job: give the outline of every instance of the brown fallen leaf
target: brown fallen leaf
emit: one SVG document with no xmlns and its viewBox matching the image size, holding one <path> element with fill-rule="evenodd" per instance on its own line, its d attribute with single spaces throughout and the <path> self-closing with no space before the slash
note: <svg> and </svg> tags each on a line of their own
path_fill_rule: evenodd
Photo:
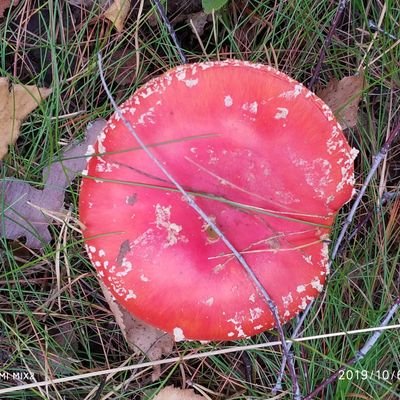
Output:
<svg viewBox="0 0 400 400">
<path fill-rule="evenodd" d="M 206 398 L 202 396 L 195 394 L 193 390 L 191 389 L 185 389 L 175 388 L 172 386 L 168 386 L 160 391 L 154 398 L 153 400 L 203 400 Z"/>
<path fill-rule="evenodd" d="M 174 341 L 172 336 L 158 329 L 151 326 L 136 318 L 117 303 L 114 297 L 99 279 L 101 288 L 113 314 L 128 344 L 135 354 L 145 354 L 150 361 L 160 360 L 163 355 L 169 355 L 173 349 Z M 153 381 L 157 380 L 161 374 L 160 366 L 153 366 L 153 372 L 152 377 Z"/>
<path fill-rule="evenodd" d="M 124 27 L 124 23 L 130 9 L 130 0 L 114 0 L 110 6 L 105 12 L 103 16 L 112 22 L 118 32 L 122 32 Z"/>
<path fill-rule="evenodd" d="M 19 0 L 13 0 L 15 1 L 9 0 L 0 0 L 0 18 L 3 17 L 4 13 L 5 10 L 11 6 L 16 6 L 19 2 Z"/>
<path fill-rule="evenodd" d="M 344 128 L 350 128 L 355 126 L 357 122 L 358 108 L 364 86 L 364 73 L 359 73 L 361 74 L 346 77 L 340 80 L 332 79 L 325 88 L 315 93 L 328 105 L 329 105 L 335 115 Z"/>
<path fill-rule="evenodd" d="M 52 219 L 49 215 L 58 213 L 63 209 L 65 190 L 71 183 L 76 176 L 84 170 L 87 160 L 85 156 L 89 145 L 93 145 L 97 139 L 98 134 L 102 131 L 106 121 L 102 119 L 98 119 L 88 126 L 85 139 L 82 143 L 72 145 L 65 149 L 61 160 L 54 162 L 43 171 L 44 190 L 35 188 L 26 182 L 20 180 L 9 178 L 0 179 L 0 235 L 6 238 L 15 240 L 21 237 L 26 237 L 26 246 L 35 249 L 43 248 L 45 244 L 50 242 L 52 238 L 48 229 Z"/>
<path fill-rule="evenodd" d="M 8 78 L 0 78 L 0 160 L 8 153 L 8 145 L 15 143 L 19 135 L 21 123 L 40 103 L 44 99 L 50 95 L 52 89 L 44 88 L 39 88 L 33 85 L 27 85 L 13 84 L 10 91 Z"/>
<path fill-rule="evenodd" d="M 207 23 L 210 18 L 210 14 L 206 14 L 203 10 L 198 12 L 187 15 L 187 21 L 190 25 L 191 29 L 193 33 L 198 35 L 201 36 L 204 34 L 204 29 Z"/>
</svg>

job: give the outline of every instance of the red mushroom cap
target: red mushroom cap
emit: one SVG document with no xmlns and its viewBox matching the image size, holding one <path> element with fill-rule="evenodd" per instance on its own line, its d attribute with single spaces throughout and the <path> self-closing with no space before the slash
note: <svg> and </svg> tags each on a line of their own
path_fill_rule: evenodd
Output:
<svg viewBox="0 0 400 400">
<path fill-rule="evenodd" d="M 321 292 L 328 270 L 328 238 L 335 215 L 342 205 L 351 198 L 353 187 L 353 162 L 356 152 L 350 148 L 329 107 L 299 83 L 271 67 L 239 61 L 230 60 L 180 66 L 148 82 L 121 106 L 121 111 L 154 154 L 174 177 L 189 193 L 243 255 L 277 305 L 282 322 L 293 317 Z M 80 216 L 85 227 L 84 236 L 89 256 L 100 277 L 119 303 L 138 318 L 174 335 L 176 339 L 231 340 L 250 336 L 274 327 L 274 319 L 268 306 L 240 265 L 210 227 L 199 217 L 138 145 L 118 114 L 113 114 L 92 151 L 105 154 L 93 156 L 88 163 L 87 177 L 83 179 L 80 196 Z"/>
</svg>

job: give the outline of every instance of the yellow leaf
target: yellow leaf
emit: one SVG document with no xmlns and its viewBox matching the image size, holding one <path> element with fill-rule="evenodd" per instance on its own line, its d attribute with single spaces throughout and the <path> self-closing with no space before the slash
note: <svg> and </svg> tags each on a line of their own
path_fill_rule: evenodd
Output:
<svg viewBox="0 0 400 400">
<path fill-rule="evenodd" d="M 9 82 L 7 78 L 0 78 L 0 160 L 7 154 L 8 149 L 8 145 L 15 143 L 19 135 L 21 123 L 40 103 L 44 99 L 50 95 L 52 89 L 41 88 L 31 85 L 27 85 L 13 84 L 10 91 L 9 88 Z"/>
<path fill-rule="evenodd" d="M 360 74 L 343 78 L 339 81 L 335 79 L 331 80 L 325 88 L 317 92 L 317 95 L 330 107 L 337 118 L 344 128 L 350 128 L 355 126 L 357 122 L 358 108 L 364 86 L 364 76 L 361 72 Z"/>
<path fill-rule="evenodd" d="M 124 27 L 124 23 L 129 11 L 130 7 L 130 0 L 114 0 L 110 7 L 105 11 L 104 16 L 112 22 L 118 32 L 122 32 Z"/>
</svg>

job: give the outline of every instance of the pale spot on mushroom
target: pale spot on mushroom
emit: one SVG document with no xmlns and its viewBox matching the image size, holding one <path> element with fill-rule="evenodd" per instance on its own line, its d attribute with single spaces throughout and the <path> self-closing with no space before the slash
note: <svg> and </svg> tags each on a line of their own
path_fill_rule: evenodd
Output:
<svg viewBox="0 0 400 400">
<path fill-rule="evenodd" d="M 211 297 L 206 300 L 202 302 L 209 307 L 213 305 L 214 301 L 214 297 Z"/>
<path fill-rule="evenodd" d="M 106 139 L 106 135 L 104 131 L 101 131 L 97 138 L 98 140 L 98 147 L 99 153 L 105 153 L 106 151 L 106 149 L 104 145 L 103 144 L 104 140 Z M 111 125 L 110 128 L 113 128 Z"/>
<path fill-rule="evenodd" d="M 146 113 L 141 114 L 137 121 L 137 124 L 144 125 L 147 123 L 155 124 L 155 122 L 153 118 L 155 109 L 154 107 L 150 107 Z"/>
<path fill-rule="evenodd" d="M 104 257 L 106 253 L 105 252 L 103 249 L 100 249 L 98 253 L 99 257 Z"/>
<path fill-rule="evenodd" d="M 106 162 L 99 157 L 100 161 L 97 163 L 95 168 L 96 172 L 104 172 L 108 173 L 113 172 L 113 168 L 120 168 L 119 164 Z"/>
<path fill-rule="evenodd" d="M 341 137 L 341 133 L 337 125 L 334 125 L 332 128 L 331 135 L 329 139 L 327 141 L 327 150 L 328 154 L 332 154 L 339 149 L 343 147 L 344 141 Z"/>
<path fill-rule="evenodd" d="M 210 148 L 206 150 L 209 155 L 209 159 L 208 164 L 217 164 L 219 160 L 219 159 L 214 150 Z"/>
<path fill-rule="evenodd" d="M 329 121 L 333 121 L 334 119 L 334 115 L 330 107 L 325 104 L 322 105 L 322 110 L 324 115 L 327 119 Z"/>
<path fill-rule="evenodd" d="M 296 84 L 293 90 L 286 91 L 280 94 L 279 97 L 281 98 L 285 98 L 289 100 L 293 99 L 299 96 L 301 93 L 303 89 L 303 85 L 299 84 Z"/>
<path fill-rule="evenodd" d="M 249 301 L 254 303 L 256 301 L 256 297 L 255 293 L 252 293 L 249 297 Z"/>
<path fill-rule="evenodd" d="M 275 194 L 278 197 L 280 202 L 285 205 L 289 205 L 295 203 L 300 203 L 300 199 L 296 198 L 292 193 L 286 190 L 284 191 L 276 191 Z"/>
<path fill-rule="evenodd" d="M 187 238 L 179 233 L 182 231 L 182 226 L 177 224 L 170 221 L 171 217 L 171 206 L 166 207 L 156 203 L 155 210 L 155 214 L 156 218 L 155 223 L 158 229 L 165 229 L 167 233 L 167 239 L 166 243 L 164 243 L 163 247 L 169 247 L 175 245 L 178 241 L 187 242 Z"/>
<path fill-rule="evenodd" d="M 307 255 L 303 255 L 303 258 L 306 262 L 307 263 L 311 265 L 313 265 L 312 261 L 312 257 L 311 255 L 305 256 Z"/>
<path fill-rule="evenodd" d="M 282 301 L 285 308 L 287 308 L 293 301 L 293 297 L 291 293 L 291 292 L 286 296 L 282 296 Z"/>
<path fill-rule="evenodd" d="M 340 182 L 338 184 L 336 188 L 336 192 L 338 192 L 343 189 L 344 185 L 354 185 L 354 175 L 352 172 L 353 167 L 353 163 L 359 152 L 357 149 L 354 148 L 353 147 L 347 155 L 347 159 L 345 159 L 344 164 L 341 168 L 342 178 Z"/>
<path fill-rule="evenodd" d="M 290 312 L 287 310 L 286 310 L 283 315 L 285 317 L 290 317 Z"/>
<path fill-rule="evenodd" d="M 91 245 L 90 247 L 89 245 L 89 250 L 91 253 L 95 253 L 96 251 L 96 247 Z"/>
<path fill-rule="evenodd" d="M 301 303 L 298 307 L 299 309 L 304 310 L 305 310 L 308 304 L 307 299 L 306 297 L 305 297 L 301 299 Z"/>
<path fill-rule="evenodd" d="M 224 269 L 225 265 L 220 263 L 218 264 L 217 265 L 213 267 L 213 273 L 217 274 L 218 273 Z"/>
<path fill-rule="evenodd" d="M 94 265 L 97 267 L 100 267 L 101 266 L 101 262 L 99 261 L 95 261 Z"/>
<path fill-rule="evenodd" d="M 119 297 L 123 297 L 127 295 L 128 292 L 127 291 L 123 284 L 119 279 L 114 276 L 110 276 L 108 280 L 110 281 L 110 285 L 113 290 Z"/>
<path fill-rule="evenodd" d="M 259 330 L 263 329 L 263 325 L 256 325 L 258 326 L 254 326 L 254 330 Z"/>
<path fill-rule="evenodd" d="M 195 79 L 187 79 L 184 81 L 186 86 L 190 88 L 195 86 L 197 85 L 199 80 L 197 78 Z"/>
<path fill-rule="evenodd" d="M 231 107 L 233 104 L 233 100 L 231 96 L 228 95 L 224 97 L 224 103 L 225 107 Z"/>
<path fill-rule="evenodd" d="M 140 276 L 140 280 L 144 282 L 148 282 L 151 280 L 143 274 Z"/>
<path fill-rule="evenodd" d="M 87 150 L 85 154 L 85 156 L 89 156 L 95 153 L 95 150 L 93 145 L 88 145 Z"/>
<path fill-rule="evenodd" d="M 137 297 L 137 295 L 132 291 L 134 290 L 129 289 L 128 292 L 127 296 L 126 294 L 125 300 L 134 299 L 138 298 Z"/>
<path fill-rule="evenodd" d="M 295 158 L 291 155 L 291 161 L 295 166 L 300 168 L 304 174 L 305 179 L 307 183 L 314 191 L 318 196 L 318 198 L 325 198 L 325 188 L 332 182 L 331 173 L 332 167 L 329 161 L 325 159 L 319 158 L 310 161 L 303 159 L 299 158 Z"/>
<path fill-rule="evenodd" d="M 149 86 L 150 87 L 144 87 L 141 89 L 145 88 L 145 92 L 144 90 L 139 93 L 138 95 L 142 98 L 144 99 L 148 97 L 154 93 L 154 92 L 153 88 Z"/>
<path fill-rule="evenodd" d="M 178 67 L 176 70 L 176 74 L 175 74 L 177 79 L 180 81 L 181 81 L 185 80 L 186 76 L 186 69 L 181 67 Z"/>
<path fill-rule="evenodd" d="M 330 195 L 330 197 L 329 195 L 326 201 L 326 205 L 328 205 L 334 201 L 335 200 L 335 196 L 334 195 Z M 330 213 L 329 215 L 331 215 Z"/>
<path fill-rule="evenodd" d="M 119 271 L 116 273 L 116 276 L 121 277 L 126 276 L 132 269 L 133 268 L 132 263 L 125 258 L 123 258 L 121 265 L 121 267 L 124 269 Z"/>
<path fill-rule="evenodd" d="M 249 103 L 247 102 L 242 105 L 242 109 L 251 113 L 252 114 L 257 114 L 258 110 L 258 105 L 257 101 L 253 101 L 255 102 Z"/>
<path fill-rule="evenodd" d="M 106 275 L 104 275 L 104 271 L 102 270 L 98 270 L 97 275 L 101 278 L 102 278 Z"/>
<path fill-rule="evenodd" d="M 329 235 L 322 235 L 321 237 L 322 243 L 321 254 L 321 260 L 320 265 L 324 267 L 325 269 L 325 274 L 329 274 L 329 246 L 327 240 L 328 237 L 329 239 Z"/>
<path fill-rule="evenodd" d="M 136 246 L 138 245 L 145 246 L 151 242 L 153 239 L 154 241 L 154 236 L 153 229 L 149 228 L 135 239 L 132 243 L 132 246 Z"/>
<path fill-rule="evenodd" d="M 281 119 L 286 119 L 289 113 L 289 110 L 286 108 L 282 107 L 278 107 L 277 110 L 278 110 L 274 117 L 274 118 L 278 120 Z"/>
<path fill-rule="evenodd" d="M 299 285 L 298 287 L 297 285 L 296 291 L 299 293 L 301 293 L 305 291 L 306 290 L 306 286 L 304 285 Z"/>
<path fill-rule="evenodd" d="M 173 329 L 173 332 L 174 340 L 177 342 L 185 340 L 185 338 L 184 333 L 182 329 L 178 327 L 177 327 Z"/>
<path fill-rule="evenodd" d="M 247 336 L 244 331 L 241 325 L 239 326 L 235 326 L 234 328 L 237 332 L 237 336 L 238 338 L 243 337 L 243 338 L 247 337 Z"/>
<path fill-rule="evenodd" d="M 244 312 L 237 312 L 234 317 L 227 320 L 227 322 L 230 322 L 236 325 L 238 325 L 245 321 L 246 317 Z"/>
<path fill-rule="evenodd" d="M 82 170 L 81 174 L 84 176 L 87 176 L 88 175 L 88 171 L 89 170 L 86 169 Z M 90 206 L 89 208 L 91 208 Z"/>
<path fill-rule="evenodd" d="M 321 283 L 319 277 L 315 277 L 311 282 L 311 286 L 319 292 L 322 292 L 324 286 Z"/>
<path fill-rule="evenodd" d="M 236 334 L 234 332 L 230 332 L 226 335 L 229 337 L 232 337 Z"/>
<path fill-rule="evenodd" d="M 314 96 L 314 92 L 313 94 L 310 90 L 307 90 L 305 96 L 305 98 L 308 98 Z"/>
<path fill-rule="evenodd" d="M 250 321 L 253 322 L 258 319 L 260 318 L 264 311 L 261 308 L 257 307 L 258 308 L 251 309 L 249 310 L 250 316 Z"/>
<path fill-rule="evenodd" d="M 237 333 L 237 337 L 247 337 L 247 336 L 244 331 L 242 326 L 242 322 L 244 322 L 246 318 L 243 311 L 238 313 L 236 313 L 234 317 L 227 320 L 227 322 L 230 322 L 234 324 L 234 329 Z"/>
</svg>

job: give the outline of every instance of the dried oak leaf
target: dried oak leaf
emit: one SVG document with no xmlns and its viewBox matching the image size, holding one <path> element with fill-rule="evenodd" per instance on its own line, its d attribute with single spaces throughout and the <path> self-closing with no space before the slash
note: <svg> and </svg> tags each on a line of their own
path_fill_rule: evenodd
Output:
<svg viewBox="0 0 400 400">
<path fill-rule="evenodd" d="M 191 389 L 185 389 L 175 388 L 172 386 L 168 386 L 160 391 L 157 395 L 153 400 L 203 400 L 206 398 L 202 396 L 195 394 L 193 390 Z"/>
<path fill-rule="evenodd" d="M 105 12 L 103 16 L 112 22 L 118 32 L 122 32 L 124 27 L 124 23 L 129 12 L 130 8 L 130 0 L 114 0 L 110 6 Z"/>
<path fill-rule="evenodd" d="M 329 105 L 335 115 L 341 124 L 346 128 L 354 127 L 357 123 L 357 118 L 359 105 L 364 87 L 364 73 L 359 73 L 361 74 L 346 77 L 340 80 L 332 79 L 325 88 L 315 93 L 328 105 Z"/>
<path fill-rule="evenodd" d="M 36 189 L 24 181 L 7 178 L 0 180 L 0 233 L 3 237 L 14 240 L 26 236 L 26 247 L 39 249 L 52 240 L 48 227 L 52 220 L 50 215 L 62 211 L 64 200 L 64 191 L 71 183 L 74 178 L 85 168 L 86 162 L 85 155 L 89 145 L 93 145 L 105 125 L 105 120 L 100 119 L 95 121 L 87 128 L 86 137 L 82 143 L 71 146 L 63 152 L 63 156 L 61 161 L 54 162 L 47 168 L 43 172 L 44 190 Z"/>
<path fill-rule="evenodd" d="M 135 354 L 145 354 L 150 361 L 160 360 L 163 355 L 167 355 L 171 353 L 174 345 L 174 340 L 172 336 L 156 328 L 151 326 L 136 318 L 117 303 L 114 297 L 102 282 L 99 280 L 100 286 L 118 325 L 119 326 L 126 341 Z M 161 374 L 160 365 L 153 367 L 152 381 L 157 380 Z"/>
<path fill-rule="evenodd" d="M 10 7 L 11 6 L 16 6 L 19 2 L 19 0 L 13 0 L 15 1 L 9 0 L 0 0 L 0 18 L 3 17 L 4 13 L 4 11 Z"/>
<path fill-rule="evenodd" d="M 27 85 L 13 84 L 10 91 L 8 78 L 4 78 L 0 78 L 0 161 L 7 153 L 8 149 L 8 145 L 15 143 L 19 135 L 22 121 L 39 105 L 41 101 L 50 95 L 52 89 L 44 88 L 39 88 L 33 85 Z"/>
</svg>

